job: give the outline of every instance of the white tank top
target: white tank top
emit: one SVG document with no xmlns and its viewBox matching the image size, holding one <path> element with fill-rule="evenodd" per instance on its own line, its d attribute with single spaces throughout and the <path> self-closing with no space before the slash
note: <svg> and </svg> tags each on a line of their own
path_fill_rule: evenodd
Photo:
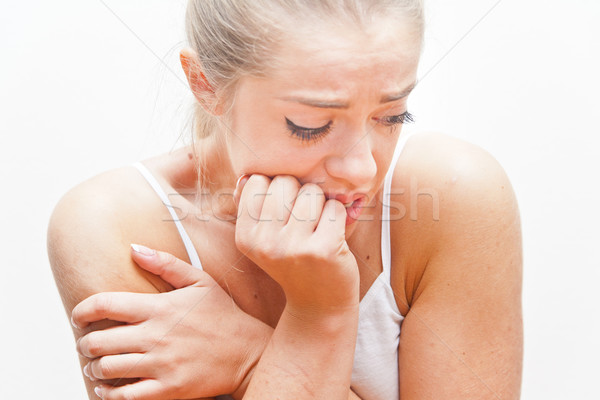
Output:
<svg viewBox="0 0 600 400">
<path fill-rule="evenodd" d="M 390 282 L 391 264 L 391 252 L 389 214 L 389 198 L 393 173 L 398 159 L 410 135 L 406 134 L 401 136 L 397 144 L 390 167 L 385 177 L 383 191 L 381 245 L 381 254 L 383 271 L 377 278 L 362 299 L 359 306 L 359 322 L 351 384 L 353 390 L 362 400 L 398 400 L 399 392 L 398 349 L 401 325 L 403 318 L 397 306 Z M 202 270 L 202 264 L 191 240 L 181 223 L 164 191 L 156 179 L 141 162 L 134 164 L 155 191 L 169 211 L 183 241 L 192 265 Z M 229 397 L 221 395 L 221 400 Z"/>
</svg>

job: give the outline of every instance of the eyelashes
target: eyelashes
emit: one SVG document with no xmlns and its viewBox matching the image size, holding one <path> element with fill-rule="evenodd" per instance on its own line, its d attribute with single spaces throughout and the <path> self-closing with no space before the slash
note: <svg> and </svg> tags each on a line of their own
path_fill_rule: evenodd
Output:
<svg viewBox="0 0 600 400">
<path fill-rule="evenodd" d="M 316 140 L 320 139 L 328 133 L 331 129 L 332 121 L 330 121 L 324 126 L 317 128 L 309 128 L 301 127 L 297 125 L 292 122 L 286 117 L 287 126 L 292 135 L 304 141 Z"/>
<path fill-rule="evenodd" d="M 317 141 L 321 139 L 331 131 L 332 125 L 332 121 L 330 121 L 324 126 L 317 128 L 307 128 L 296 125 L 286 117 L 286 121 L 287 127 L 291 135 L 299 139 L 303 142 L 308 141 Z M 391 127 L 393 132 L 395 127 L 399 125 L 414 122 L 414 116 L 407 111 L 399 115 L 385 117 L 376 119 L 376 122 L 384 126 Z"/>
<path fill-rule="evenodd" d="M 389 116 L 378 119 L 378 122 L 385 126 L 394 126 L 400 124 L 410 123 L 414 122 L 414 116 L 410 113 L 407 111 L 402 114 L 394 116 Z"/>
</svg>

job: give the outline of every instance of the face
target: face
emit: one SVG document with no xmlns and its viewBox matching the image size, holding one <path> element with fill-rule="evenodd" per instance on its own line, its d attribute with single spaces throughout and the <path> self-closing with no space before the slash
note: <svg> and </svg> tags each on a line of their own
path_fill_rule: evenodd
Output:
<svg viewBox="0 0 600 400">
<path fill-rule="evenodd" d="M 227 143 L 230 159 L 236 175 L 258 173 L 272 177 L 279 175 L 293 175 L 302 184 L 311 182 L 319 185 L 328 198 L 354 199 L 360 195 L 366 196 L 366 204 L 371 205 L 382 184 L 392 159 L 393 153 L 407 110 L 407 97 L 415 82 L 420 51 L 418 38 L 390 23 L 370 32 L 332 31 L 328 35 L 304 36 L 301 42 L 288 45 L 280 56 L 282 67 L 265 78 L 245 78 L 240 81 L 231 110 Z"/>
</svg>

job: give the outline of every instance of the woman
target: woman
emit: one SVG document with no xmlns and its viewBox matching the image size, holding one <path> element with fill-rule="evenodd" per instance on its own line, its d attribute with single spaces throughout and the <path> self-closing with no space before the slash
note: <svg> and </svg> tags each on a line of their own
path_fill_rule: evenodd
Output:
<svg viewBox="0 0 600 400">
<path fill-rule="evenodd" d="M 442 135 L 422 134 L 407 137 L 400 134 L 402 124 L 410 120 L 406 101 L 416 82 L 423 32 L 421 1 L 349 0 L 294 1 L 260 0 L 192 0 L 188 5 L 187 28 L 191 48 L 181 51 L 181 63 L 198 104 L 194 145 L 95 177 L 70 191 L 57 206 L 49 227 L 49 249 L 52 266 L 67 312 L 71 315 L 89 395 L 109 399 L 166 399 L 211 397 L 228 394 L 235 398 L 328 399 L 519 398 L 522 354 L 521 289 L 521 245 L 518 209 L 509 181 L 495 160 L 479 148 Z"/>
</svg>

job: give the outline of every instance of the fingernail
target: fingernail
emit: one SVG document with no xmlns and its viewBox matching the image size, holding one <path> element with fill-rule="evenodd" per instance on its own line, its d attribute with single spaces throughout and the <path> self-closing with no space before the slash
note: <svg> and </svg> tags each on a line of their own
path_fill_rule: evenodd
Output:
<svg viewBox="0 0 600 400">
<path fill-rule="evenodd" d="M 241 191 L 243 187 L 248 180 L 250 176 L 251 175 L 245 174 L 243 174 L 238 178 L 234 192 L 233 197 L 234 203 L 235 201 L 236 206 L 239 206 L 239 200 L 241 196 Z"/>
<path fill-rule="evenodd" d="M 79 329 L 79 328 L 75 323 L 73 319 L 73 316 L 71 316 L 70 321 L 73 327 Z"/>
<path fill-rule="evenodd" d="M 94 389 L 95 394 L 99 397 L 102 398 L 103 398 L 102 392 L 102 388 L 100 386 L 96 386 Z"/>
<path fill-rule="evenodd" d="M 236 189 L 237 191 L 239 187 L 244 185 L 247 181 L 249 179 L 250 175 L 246 174 L 242 174 L 238 179 L 236 183 Z"/>
<path fill-rule="evenodd" d="M 137 244 L 131 244 L 131 248 L 136 252 L 144 256 L 152 256 L 156 254 L 156 251 L 145 246 Z"/>
<path fill-rule="evenodd" d="M 95 381 L 96 379 L 91 376 L 89 370 L 89 363 L 85 365 L 83 369 L 83 374 L 91 381 Z"/>
</svg>

